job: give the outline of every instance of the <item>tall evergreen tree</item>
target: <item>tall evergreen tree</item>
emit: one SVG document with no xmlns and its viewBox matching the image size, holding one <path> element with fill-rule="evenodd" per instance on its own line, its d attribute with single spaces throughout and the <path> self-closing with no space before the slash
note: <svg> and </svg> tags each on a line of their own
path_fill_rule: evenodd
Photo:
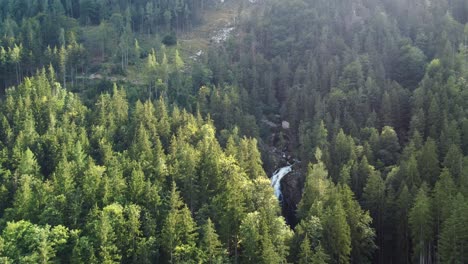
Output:
<svg viewBox="0 0 468 264">
<path fill-rule="evenodd" d="M 312 213 L 313 208 L 314 203 L 323 200 L 327 194 L 330 190 L 331 183 L 328 177 L 328 173 L 323 162 L 321 160 L 322 154 L 321 150 L 317 148 L 315 156 L 318 162 L 317 164 L 309 165 L 309 168 L 304 185 L 303 196 L 298 206 L 298 218 L 301 219 Z"/>
<path fill-rule="evenodd" d="M 324 244 L 326 251 L 330 257 L 330 262 L 339 264 L 350 263 L 351 245 L 350 227 L 346 221 L 346 214 L 342 205 L 338 199 L 334 205 L 326 210 L 324 216 Z"/>
<path fill-rule="evenodd" d="M 422 150 L 418 158 L 419 175 L 421 176 L 422 180 L 426 182 L 432 186 L 437 180 L 439 175 L 440 168 L 437 150 L 436 142 L 432 139 L 428 138 L 422 149 Z"/>
<path fill-rule="evenodd" d="M 467 247 L 467 228 L 465 224 L 468 216 L 468 209 L 466 199 L 460 194 L 458 194 L 453 201 L 451 214 L 444 223 L 439 239 L 439 249 L 438 253 L 442 262 L 447 263 L 463 263 L 467 261 L 466 251 Z"/>
<path fill-rule="evenodd" d="M 201 249 L 204 255 L 204 261 L 211 264 L 216 263 L 222 263 L 226 256 L 226 252 L 223 248 L 221 243 L 218 238 L 213 222 L 208 218 L 207 222 L 202 228 L 202 234 L 200 242 Z"/>
<path fill-rule="evenodd" d="M 414 204 L 409 213 L 409 223 L 411 232 L 411 236 L 413 244 L 413 260 L 422 263 L 426 263 L 430 262 L 433 256 L 431 255 L 432 251 L 433 241 L 433 219 L 431 213 L 431 208 L 430 201 L 429 197 L 427 193 L 427 187 L 424 183 L 419 189 L 414 201 Z"/>
</svg>

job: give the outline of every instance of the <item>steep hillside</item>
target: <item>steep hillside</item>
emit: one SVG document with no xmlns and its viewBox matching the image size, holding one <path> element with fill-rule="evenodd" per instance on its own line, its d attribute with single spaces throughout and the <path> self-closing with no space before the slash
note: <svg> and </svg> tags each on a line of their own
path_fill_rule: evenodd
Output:
<svg viewBox="0 0 468 264">
<path fill-rule="evenodd" d="M 0 263 L 200 263 L 468 263 L 468 159 L 468 2 L 464 0 L 39 0 L 0 0 Z"/>
</svg>

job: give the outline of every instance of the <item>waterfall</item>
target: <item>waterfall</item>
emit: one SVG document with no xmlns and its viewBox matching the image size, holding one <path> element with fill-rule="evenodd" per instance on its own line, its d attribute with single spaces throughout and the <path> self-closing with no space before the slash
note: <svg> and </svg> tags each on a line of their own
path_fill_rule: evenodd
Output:
<svg viewBox="0 0 468 264">
<path fill-rule="evenodd" d="M 292 165 L 288 165 L 288 166 L 280 168 L 281 169 L 276 170 L 271 178 L 271 185 L 274 189 L 275 196 L 281 201 L 282 199 L 281 186 L 281 182 L 282 178 L 292 171 Z"/>
</svg>

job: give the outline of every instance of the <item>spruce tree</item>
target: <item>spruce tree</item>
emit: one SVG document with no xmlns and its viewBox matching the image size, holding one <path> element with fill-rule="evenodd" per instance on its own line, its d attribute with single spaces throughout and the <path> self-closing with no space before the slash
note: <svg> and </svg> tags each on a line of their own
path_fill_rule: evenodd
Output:
<svg viewBox="0 0 468 264">
<path fill-rule="evenodd" d="M 300 246 L 299 259 L 298 263 L 301 264 L 307 264 L 312 262 L 313 256 L 313 251 L 312 251 L 310 242 L 308 237 L 306 234 L 306 236 L 303 240 Z"/>
<path fill-rule="evenodd" d="M 431 254 L 432 250 L 433 228 L 433 218 L 431 212 L 430 198 L 427 193 L 427 187 L 424 183 L 419 189 L 414 201 L 414 204 L 409 213 L 409 223 L 413 245 L 413 261 L 424 263 L 428 263 L 432 257 Z"/>
<path fill-rule="evenodd" d="M 438 244 L 439 244 L 438 254 L 440 257 L 440 261 L 444 263 L 464 263 L 468 261 L 468 257 L 466 254 L 466 250 L 468 250 L 468 230 L 466 223 L 468 220 L 468 207 L 465 198 L 459 193 L 454 199 L 451 207 L 453 208 L 451 214 L 443 224 L 442 231 L 441 231 Z"/>
<path fill-rule="evenodd" d="M 419 169 L 419 175 L 421 176 L 422 180 L 426 182 L 432 186 L 437 180 L 439 175 L 440 169 L 436 143 L 432 138 L 428 138 L 422 149 L 417 161 Z"/>
<path fill-rule="evenodd" d="M 340 201 L 338 199 L 333 206 L 327 209 L 324 215 L 324 246 L 330 258 L 330 263 L 343 264 L 350 263 L 351 245 L 351 239 L 350 228 L 346 220 L 346 213 Z"/>
<path fill-rule="evenodd" d="M 227 252 L 223 249 L 222 244 L 219 240 L 218 236 L 213 223 L 209 217 L 205 224 L 202 228 L 201 233 L 200 246 L 203 253 L 203 257 L 206 262 L 211 264 L 218 263 L 222 263 L 225 257 Z"/>
</svg>

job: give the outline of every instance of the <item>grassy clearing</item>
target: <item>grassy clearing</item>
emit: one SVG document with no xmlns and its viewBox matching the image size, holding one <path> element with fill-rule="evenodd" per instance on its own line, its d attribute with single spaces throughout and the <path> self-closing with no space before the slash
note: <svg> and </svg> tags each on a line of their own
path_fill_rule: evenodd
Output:
<svg viewBox="0 0 468 264">
<path fill-rule="evenodd" d="M 182 33 L 179 36 L 179 45 L 184 52 L 196 53 L 200 50 L 206 50 L 211 43 L 211 39 L 216 33 L 218 31 L 230 25 L 233 25 L 238 13 L 239 1 L 230 1 L 223 3 L 221 3 L 216 7 L 206 11 L 202 24 L 197 26 L 188 32 Z"/>
<path fill-rule="evenodd" d="M 125 74 L 119 74 L 111 69 L 119 66 L 119 58 L 113 57 L 109 54 L 103 57 L 101 51 L 104 47 L 108 50 L 113 50 L 118 49 L 118 43 L 110 39 L 100 36 L 100 30 L 98 26 L 88 27 L 83 29 L 84 40 L 88 47 L 98 47 L 90 52 L 92 65 L 89 72 L 85 75 L 79 77 L 83 80 L 81 89 L 85 89 L 86 86 L 95 86 L 104 81 L 108 83 L 115 83 L 123 84 L 130 87 L 141 87 L 145 82 L 144 66 L 146 62 L 145 54 L 149 53 L 153 48 L 156 52 L 158 61 L 162 60 L 163 53 L 161 50 L 162 45 L 161 41 L 163 36 L 156 34 L 139 34 L 134 37 L 138 40 L 143 55 L 142 58 L 135 60 L 133 64 L 129 65 Z M 177 48 L 186 64 L 190 65 L 195 55 L 201 51 L 205 52 L 212 43 L 212 39 L 219 31 L 228 27 L 234 26 L 239 11 L 240 1 L 228 1 L 224 3 L 220 3 L 215 7 L 210 9 L 205 12 L 202 23 L 193 27 L 190 31 L 178 33 L 178 44 L 174 46 L 165 47 L 165 52 L 170 63 L 170 65 L 173 60 L 175 52 Z M 98 75 L 101 78 L 90 78 L 91 74 Z"/>
</svg>

